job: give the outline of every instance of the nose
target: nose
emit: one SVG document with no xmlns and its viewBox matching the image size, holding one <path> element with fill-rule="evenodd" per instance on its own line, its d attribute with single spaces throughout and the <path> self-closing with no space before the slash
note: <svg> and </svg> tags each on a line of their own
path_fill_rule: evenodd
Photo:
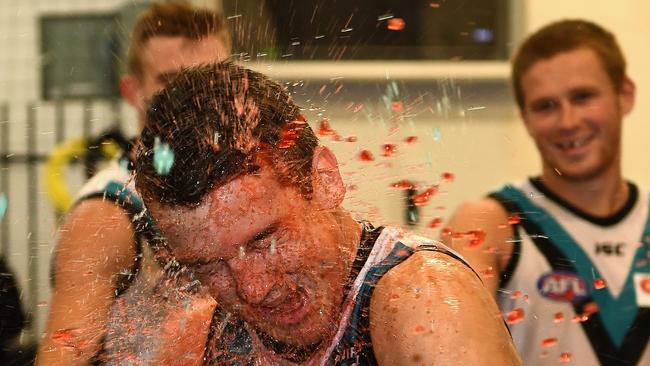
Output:
<svg viewBox="0 0 650 366">
<path fill-rule="evenodd" d="M 568 102 L 562 102 L 560 106 L 560 112 L 558 116 L 558 125 L 564 130 L 573 130 L 579 125 L 579 121 L 580 117 L 577 108 Z"/>
<path fill-rule="evenodd" d="M 260 305 L 265 299 L 277 281 L 277 275 L 269 271 L 269 267 L 264 258 L 260 255 L 252 254 L 244 257 L 230 260 L 229 264 L 231 271 L 236 283 L 238 293 L 241 299 L 247 303 L 253 305 Z"/>
</svg>

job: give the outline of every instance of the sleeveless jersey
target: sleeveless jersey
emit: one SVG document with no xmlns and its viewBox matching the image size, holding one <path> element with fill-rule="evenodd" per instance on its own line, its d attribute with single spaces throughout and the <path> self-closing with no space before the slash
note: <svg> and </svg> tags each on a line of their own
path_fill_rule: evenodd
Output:
<svg viewBox="0 0 650 366">
<path fill-rule="evenodd" d="M 321 365 L 364 366 L 377 365 L 370 337 L 369 311 L 370 301 L 374 287 L 384 274 L 419 250 L 438 251 L 449 255 L 465 263 L 459 256 L 439 242 L 404 233 L 398 229 L 389 227 L 375 229 L 364 223 L 361 241 L 346 290 L 346 296 L 338 323 L 338 331 L 327 346 Z M 150 326 L 144 325 L 137 325 L 141 330 L 123 330 L 125 317 L 150 318 L 149 325 L 153 325 L 161 319 L 157 313 L 161 310 L 150 312 L 140 305 L 153 295 L 151 282 L 146 286 L 139 274 L 132 286 L 120 296 L 119 305 L 113 307 L 103 359 L 109 363 L 121 363 L 127 354 L 129 360 L 144 361 L 153 358 L 158 349 L 156 337 Z M 243 366 L 254 365 L 256 357 L 254 353 L 252 335 L 243 321 L 217 307 L 210 330 L 204 360 L 207 365 L 230 365 Z M 168 308 L 186 303 L 189 299 L 184 295 L 173 295 L 177 297 L 170 306 L 164 304 Z"/>
<path fill-rule="evenodd" d="M 508 315 L 509 328 L 525 365 L 556 365 L 563 361 L 576 365 L 650 365 L 650 352 L 647 348 L 650 331 L 650 225 L 648 192 L 638 192 L 635 185 L 629 183 L 629 199 L 619 213 L 607 218 L 593 217 L 569 205 L 546 188 L 539 179 L 532 179 L 517 186 L 507 186 L 489 196 L 499 201 L 510 214 L 520 215 L 519 223 L 513 226 L 512 255 L 501 280 L 497 297 L 501 310 Z"/>
</svg>

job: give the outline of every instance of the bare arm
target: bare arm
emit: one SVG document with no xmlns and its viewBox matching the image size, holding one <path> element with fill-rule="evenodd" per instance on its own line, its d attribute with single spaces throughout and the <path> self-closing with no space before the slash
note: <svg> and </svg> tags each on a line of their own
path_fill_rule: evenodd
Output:
<svg viewBox="0 0 650 366">
<path fill-rule="evenodd" d="M 442 253 L 424 251 L 416 253 L 406 261 L 388 272 L 379 282 L 372 296 L 370 310 L 371 334 L 375 355 L 380 365 L 431 365 L 435 364 L 454 365 L 522 365 L 494 300 L 474 273 L 462 263 Z"/>
<path fill-rule="evenodd" d="M 122 271 L 130 270 L 135 261 L 134 236 L 130 220 L 124 210 L 113 203 L 99 199 L 92 199 L 81 203 L 69 214 L 59 231 L 59 239 L 56 252 L 55 281 L 47 327 L 37 358 L 38 365 L 87 365 L 90 359 L 98 353 L 110 307 L 115 297 L 117 275 Z"/>
<path fill-rule="evenodd" d="M 501 275 L 505 269 L 512 253 L 512 243 L 507 242 L 513 235 L 512 227 L 507 224 L 508 214 L 501 205 L 491 198 L 485 198 L 477 201 L 467 202 L 460 206 L 454 214 L 447 226 L 455 233 L 467 233 L 481 229 L 486 236 L 477 243 L 472 244 L 471 240 L 475 238 L 470 235 L 461 235 L 443 236 L 442 241 L 447 245 L 460 253 L 481 277 L 485 285 L 492 294 L 496 295 Z"/>
</svg>

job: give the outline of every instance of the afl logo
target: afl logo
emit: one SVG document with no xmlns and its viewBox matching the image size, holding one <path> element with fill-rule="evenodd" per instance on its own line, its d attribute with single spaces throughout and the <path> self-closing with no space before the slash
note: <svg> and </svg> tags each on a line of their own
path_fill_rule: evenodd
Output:
<svg viewBox="0 0 650 366">
<path fill-rule="evenodd" d="M 549 299 L 557 301 L 577 302 L 582 300 L 589 296 L 589 290 L 586 281 L 574 273 L 562 271 L 556 271 L 547 273 L 541 276 L 537 283 L 537 288 L 541 295 Z"/>
</svg>

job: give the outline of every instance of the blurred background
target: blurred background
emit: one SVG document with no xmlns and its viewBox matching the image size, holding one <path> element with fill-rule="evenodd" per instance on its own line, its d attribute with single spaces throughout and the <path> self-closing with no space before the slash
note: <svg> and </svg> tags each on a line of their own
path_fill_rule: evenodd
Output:
<svg viewBox="0 0 650 366">
<path fill-rule="evenodd" d="M 629 74 L 638 86 L 636 110 L 626 119 L 624 130 L 624 174 L 642 185 L 650 183 L 645 147 L 650 136 L 650 108 L 645 101 L 650 98 L 649 3 L 643 0 L 616 2 L 601 0 L 440 0 L 436 1 L 320 0 L 196 0 L 193 4 L 222 10 L 234 38 L 233 57 L 285 84 L 305 111 L 309 123 L 338 156 L 348 189 L 345 205 L 360 218 L 409 228 L 435 238 L 456 206 L 465 199 L 476 198 L 506 182 L 537 174 L 540 165 L 534 147 L 528 138 L 510 94 L 508 58 L 524 35 L 554 20 L 577 17 L 596 21 L 616 34 L 628 60 Z M 31 323 L 23 338 L 36 341 L 44 328 L 50 294 L 50 263 L 65 202 L 101 164 L 111 147 L 94 143 L 102 133 L 118 131 L 127 137 L 137 134 L 136 114 L 119 96 L 117 82 L 123 71 L 130 24 L 149 2 L 132 0 L 0 0 L 0 251 L 16 275 L 21 301 Z M 414 187 L 411 194 L 438 187 L 425 205 L 409 205 L 409 191 L 392 187 L 405 185 L 406 180 Z"/>
</svg>

